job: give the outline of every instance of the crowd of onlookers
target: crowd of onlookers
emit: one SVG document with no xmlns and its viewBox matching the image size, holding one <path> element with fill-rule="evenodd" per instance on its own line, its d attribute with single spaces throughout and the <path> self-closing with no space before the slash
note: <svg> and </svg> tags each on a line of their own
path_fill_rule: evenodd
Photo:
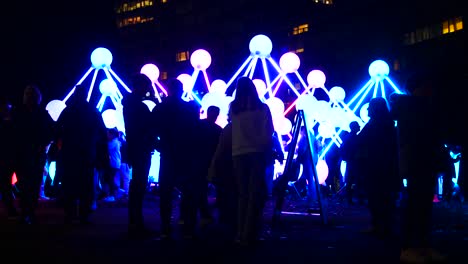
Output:
<svg viewBox="0 0 468 264">
<path fill-rule="evenodd" d="M 217 221 L 225 226 L 236 241 L 243 245 L 253 245 L 258 239 L 262 228 L 263 210 L 267 200 L 274 195 L 273 179 L 275 162 L 284 163 L 283 149 L 290 149 L 275 132 L 269 107 L 260 99 L 254 84 L 247 76 L 237 79 L 235 100 L 230 104 L 227 125 L 223 128 L 215 123 L 221 111 L 216 105 L 203 110 L 193 101 L 182 100 L 183 84 L 174 78 L 165 83 L 169 94 L 151 110 L 142 100 L 154 97 L 151 81 L 145 75 L 137 74 L 132 80 L 132 91 L 122 101 L 125 132 L 106 127 L 98 110 L 88 102 L 86 88 L 79 84 L 74 88 L 72 96 L 55 123 L 41 104 L 41 93 L 36 86 L 25 87 L 23 104 L 15 106 L 5 99 L 1 100 L 0 141 L 0 180 L 1 196 L 10 218 L 18 218 L 22 224 L 36 224 L 35 211 L 45 183 L 45 168 L 53 162 L 56 166 L 51 192 L 64 208 L 64 224 L 90 223 L 92 213 L 96 208 L 96 201 L 113 202 L 117 199 L 128 199 L 128 233 L 134 237 L 144 237 L 152 233 L 146 227 L 143 211 L 143 202 L 148 189 L 148 179 L 153 152 L 159 152 L 160 164 L 157 182 L 161 222 L 159 234 L 164 240 L 173 237 L 172 211 L 175 190 L 181 193 L 180 214 L 184 238 L 191 239 L 197 236 L 199 221 L 215 221 L 212 209 L 208 203 L 208 186 L 213 185 L 216 191 L 216 204 L 219 214 Z M 347 200 L 351 205 L 356 198 L 362 204 L 365 199 L 371 215 L 371 226 L 368 232 L 382 238 L 393 236 L 395 205 L 402 188 L 402 179 L 406 180 L 402 234 L 404 243 L 401 258 L 407 261 L 442 258 L 437 251 L 430 249 L 430 220 L 436 181 L 441 173 L 449 175 L 445 182 L 451 182 L 453 175 L 453 163 L 440 132 L 441 126 L 436 122 L 437 106 L 433 98 L 437 82 L 425 75 L 410 80 L 407 86 L 408 94 L 394 94 L 391 98 L 375 97 L 369 103 L 369 121 L 363 126 L 358 122 L 352 122 L 340 149 L 330 152 L 346 162 L 345 189 Z M 320 150 L 320 143 L 310 131 L 302 129 L 297 148 L 297 162 L 301 163 L 308 197 L 313 202 L 319 194 L 313 167 L 318 162 L 314 157 Z M 325 185 L 334 186 L 338 168 L 329 160 L 329 178 Z M 461 168 L 459 183 L 463 191 L 466 179 Z M 20 211 L 15 207 L 15 193 L 19 193 Z M 10 183 L 14 172 L 17 178 L 16 185 Z M 206 119 L 200 119 L 200 111 L 206 111 Z"/>
</svg>

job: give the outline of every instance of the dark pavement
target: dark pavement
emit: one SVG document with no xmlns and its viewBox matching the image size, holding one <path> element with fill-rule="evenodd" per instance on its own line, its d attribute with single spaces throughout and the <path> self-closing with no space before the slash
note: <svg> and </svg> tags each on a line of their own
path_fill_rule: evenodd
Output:
<svg viewBox="0 0 468 264">
<path fill-rule="evenodd" d="M 284 210 L 292 213 L 281 215 L 281 227 L 275 231 L 270 229 L 272 202 L 265 209 L 265 239 L 254 248 L 248 249 L 240 247 L 229 241 L 220 227 L 216 224 L 209 225 L 202 230 L 201 237 L 194 241 L 185 241 L 177 238 L 173 241 L 160 241 L 157 236 L 146 239 L 130 239 L 127 235 L 127 215 L 126 204 L 122 202 L 108 203 L 100 202 L 93 216 L 91 225 L 66 227 L 63 223 L 63 213 L 54 200 L 40 202 L 38 213 L 39 225 L 23 226 L 12 220 L 7 220 L 4 208 L 0 206 L 0 251 L 3 257 L 1 263 L 29 263 L 33 262 L 50 263 L 125 263 L 129 264 L 144 263 L 332 263 L 399 263 L 400 248 L 397 238 L 387 241 L 383 241 L 361 232 L 368 225 L 368 214 L 365 208 L 356 206 L 348 207 L 333 200 L 329 200 L 328 211 L 329 224 L 325 226 L 321 224 L 320 216 L 295 214 L 306 211 L 301 201 L 287 200 Z M 433 243 L 434 247 L 449 257 L 449 263 L 468 263 L 468 229 L 454 226 L 468 223 L 467 205 L 461 210 L 445 207 L 441 204 L 435 204 Z M 149 228 L 157 230 L 159 221 L 157 196 L 148 194 L 145 207 L 145 220 Z M 177 227 L 177 207 L 174 211 L 174 226 Z"/>
</svg>

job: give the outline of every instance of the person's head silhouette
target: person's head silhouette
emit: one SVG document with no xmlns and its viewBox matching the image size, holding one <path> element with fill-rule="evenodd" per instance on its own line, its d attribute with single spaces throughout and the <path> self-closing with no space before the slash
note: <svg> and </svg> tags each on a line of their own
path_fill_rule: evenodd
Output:
<svg viewBox="0 0 468 264">
<path fill-rule="evenodd" d="M 390 116 L 390 112 L 387 103 L 386 99 L 382 97 L 375 97 L 370 100 L 368 110 L 368 116 L 372 119 L 382 119 L 389 118 Z"/>
<path fill-rule="evenodd" d="M 212 105 L 213 106 L 209 106 L 207 110 L 207 120 L 214 123 L 217 119 L 220 113 L 220 108 L 216 106 Z"/>
<path fill-rule="evenodd" d="M 183 88 L 183 84 L 180 80 L 176 79 L 171 79 L 167 81 L 167 88 L 169 96 L 172 97 L 181 98 L 182 95 L 184 91 Z"/>
<path fill-rule="evenodd" d="M 32 85 L 27 85 L 25 89 L 24 88 L 23 99 L 23 104 L 27 106 L 36 106 L 40 104 L 42 100 L 42 95 L 39 89 L 36 85 L 34 85 L 30 84 Z"/>
<path fill-rule="evenodd" d="M 360 131 L 360 127 L 359 122 L 355 121 L 352 121 L 349 126 L 350 126 L 351 133 L 355 134 L 359 132 Z"/>
<path fill-rule="evenodd" d="M 136 96 L 142 97 L 142 98 L 147 96 L 147 93 L 150 93 L 152 88 L 151 81 L 146 75 L 140 74 L 135 74 L 137 75 L 133 76 L 132 83 L 132 93 Z"/>
</svg>

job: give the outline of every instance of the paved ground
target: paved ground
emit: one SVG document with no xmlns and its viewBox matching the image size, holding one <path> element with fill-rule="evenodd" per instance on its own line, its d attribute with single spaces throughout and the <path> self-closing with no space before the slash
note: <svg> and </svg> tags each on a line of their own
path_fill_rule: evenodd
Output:
<svg viewBox="0 0 468 264">
<path fill-rule="evenodd" d="M 28 263 L 40 261 L 44 263 L 131 263 L 261 263 L 399 263 L 399 245 L 397 239 L 385 242 L 359 232 L 368 225 L 368 215 L 365 208 L 355 207 L 351 208 L 332 201 L 328 202 L 329 225 L 322 226 L 319 216 L 294 214 L 303 211 L 301 201 L 288 201 L 284 210 L 294 213 L 282 215 L 280 228 L 277 232 L 268 232 L 265 240 L 257 247 L 249 250 L 238 247 L 227 240 L 217 225 L 211 225 L 204 230 L 204 237 L 194 243 L 181 240 L 170 242 L 161 241 L 157 237 L 144 240 L 129 239 L 126 235 L 127 225 L 126 208 L 124 203 L 100 203 L 93 217 L 93 224 L 89 226 L 74 226 L 68 229 L 63 225 L 63 214 L 54 201 L 41 201 L 38 217 L 41 224 L 29 227 L 19 225 L 14 221 L 6 220 L 5 210 L 0 207 L 0 253 L 10 261 L 0 263 Z M 468 223 L 467 207 L 457 212 L 452 208 L 446 208 L 438 204 L 434 211 L 434 246 L 449 257 L 450 263 L 468 263 L 468 229 L 453 229 L 452 224 Z M 157 201 L 157 197 L 149 195 L 145 205 L 146 221 L 151 228 L 157 229 L 159 220 Z M 270 231 L 271 209 L 270 203 L 265 212 L 266 230 Z M 178 222 L 176 213 L 174 223 Z"/>
</svg>

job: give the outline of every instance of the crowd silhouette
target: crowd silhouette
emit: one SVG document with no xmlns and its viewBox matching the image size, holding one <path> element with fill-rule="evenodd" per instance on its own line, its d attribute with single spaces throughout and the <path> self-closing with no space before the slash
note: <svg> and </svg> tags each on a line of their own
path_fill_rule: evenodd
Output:
<svg viewBox="0 0 468 264">
<path fill-rule="evenodd" d="M 234 241 L 244 246 L 255 245 L 261 237 L 265 204 L 270 197 L 275 195 L 272 181 L 275 161 L 284 162 L 283 141 L 275 132 L 269 107 L 261 101 L 252 80 L 246 76 L 237 79 L 235 100 L 230 104 L 227 125 L 223 128 L 215 123 L 221 110 L 215 106 L 207 108 L 207 119 L 200 119 L 200 107 L 193 101 L 182 101 L 183 85 L 178 79 L 169 79 L 166 84 L 168 95 L 151 110 L 143 101 L 152 93 L 151 81 L 141 73 L 132 77 L 132 92 L 122 100 L 125 133 L 114 128 L 107 129 L 98 110 L 87 102 L 85 86 L 77 85 L 69 102 L 56 122 L 51 119 L 41 102 L 41 93 L 37 86 L 31 85 L 24 88 L 23 103 L 16 107 L 4 97 L 0 102 L 0 183 L 1 199 L 7 210 L 8 217 L 26 225 L 37 224 L 35 215 L 46 162 L 55 161 L 57 165 L 55 180 L 62 185 L 56 193 L 64 212 L 64 224 L 89 224 L 98 199 L 110 202 L 121 196 L 128 197 L 128 234 L 134 238 L 144 238 L 155 234 L 145 223 L 143 206 L 148 185 L 152 154 L 157 151 L 161 154 L 158 186 L 161 225 L 158 231 L 160 238 L 169 240 L 174 238 L 173 208 L 175 190 L 181 194 L 180 216 L 183 238 L 196 239 L 200 231 L 197 226 L 217 221 L 227 229 Z M 383 239 L 395 236 L 399 232 L 395 218 L 399 194 L 404 190 L 402 235 L 403 239 L 401 259 L 412 262 L 421 259 L 440 259 L 444 258 L 430 246 L 431 213 L 437 178 L 442 172 L 451 183 L 454 173 L 450 166 L 451 162 L 462 159 L 463 155 L 450 159 L 438 124 L 434 120 L 438 110 L 434 100 L 435 81 L 431 82 L 426 74 L 410 79 L 407 86 L 408 94 L 392 96 L 390 101 L 378 96 L 369 102 L 369 122 L 362 127 L 356 122 L 350 123 L 350 132 L 344 136 L 342 149 L 331 152 L 329 160 L 332 164 L 330 179 L 325 184 L 335 194 L 343 184 L 349 206 L 353 206 L 356 198 L 359 205 L 366 205 L 371 215 L 369 233 Z M 316 183 L 309 174 L 317 161 L 308 154 L 321 152 L 320 140 L 313 138 L 313 152 L 307 151 L 310 146 L 303 135 L 297 151 L 298 163 L 303 165 L 310 206 L 317 201 Z M 210 185 L 215 189 L 217 217 L 213 212 L 208 200 Z M 343 159 L 348 166 L 342 183 L 338 165 Z M 463 169 L 458 180 L 463 192 L 466 180 Z M 15 194 L 19 194 L 20 210 L 14 206 Z M 10 179 L 15 172 L 18 182 L 13 186 Z M 444 183 L 447 189 L 453 190 L 453 184 Z M 462 153 L 459 146 L 452 149 Z M 407 180 L 407 188 L 402 183 L 403 179 Z"/>
</svg>

